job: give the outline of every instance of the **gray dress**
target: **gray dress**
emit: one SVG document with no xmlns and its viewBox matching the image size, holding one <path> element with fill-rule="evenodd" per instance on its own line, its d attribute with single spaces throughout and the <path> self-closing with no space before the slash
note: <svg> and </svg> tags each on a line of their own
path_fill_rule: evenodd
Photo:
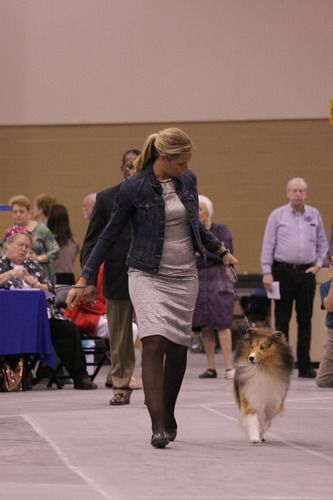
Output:
<svg viewBox="0 0 333 500">
<path fill-rule="evenodd" d="M 162 255 L 158 274 L 152 274 L 132 268 L 129 269 L 129 289 L 131 300 L 137 316 L 139 335 L 141 339 L 147 336 L 160 335 L 175 343 L 188 346 L 190 341 L 193 314 L 198 290 L 198 280 L 195 255 L 190 230 L 190 226 L 185 209 L 179 198 L 176 194 L 173 181 L 161 183 L 165 207 L 165 235 Z"/>
</svg>

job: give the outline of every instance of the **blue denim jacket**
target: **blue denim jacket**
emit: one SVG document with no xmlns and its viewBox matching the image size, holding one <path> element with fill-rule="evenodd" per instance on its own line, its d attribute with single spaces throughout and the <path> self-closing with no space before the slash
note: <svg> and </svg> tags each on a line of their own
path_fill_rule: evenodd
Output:
<svg viewBox="0 0 333 500">
<path fill-rule="evenodd" d="M 132 241 L 127 260 L 127 265 L 151 273 L 157 273 L 159 268 L 163 248 L 165 224 L 165 211 L 161 185 L 154 173 L 152 166 L 146 168 L 123 182 L 108 223 L 104 230 L 98 239 L 93 251 L 80 274 L 87 279 L 88 283 L 94 283 L 96 279 L 96 273 L 110 247 L 117 243 L 117 238 L 129 219 L 132 225 Z M 199 220 L 198 214 L 199 210 L 195 174 L 188 170 L 175 179 L 175 190 L 186 210 L 187 216 L 191 226 L 191 233 L 194 249 L 205 257 L 207 253 L 206 249 L 211 252 L 217 252 L 222 244 Z"/>
</svg>

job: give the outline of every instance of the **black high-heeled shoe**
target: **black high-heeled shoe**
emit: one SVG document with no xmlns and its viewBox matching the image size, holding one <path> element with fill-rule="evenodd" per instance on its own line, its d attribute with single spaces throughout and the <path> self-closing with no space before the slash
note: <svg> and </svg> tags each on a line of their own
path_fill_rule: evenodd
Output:
<svg viewBox="0 0 333 500">
<path fill-rule="evenodd" d="M 151 438 L 151 445 L 156 448 L 165 448 L 166 445 L 169 444 L 169 439 L 167 433 L 163 431 L 159 432 L 154 432 Z"/>
<path fill-rule="evenodd" d="M 166 430 L 165 431 L 169 439 L 169 441 L 173 441 L 176 439 L 177 433 L 177 423 L 175 418 L 173 414 L 171 416 L 167 414 L 165 417 Z"/>
<path fill-rule="evenodd" d="M 166 431 L 165 432 L 170 442 L 171 442 L 175 441 L 177 434 L 177 428 L 173 428 L 171 429 L 166 429 Z"/>
</svg>

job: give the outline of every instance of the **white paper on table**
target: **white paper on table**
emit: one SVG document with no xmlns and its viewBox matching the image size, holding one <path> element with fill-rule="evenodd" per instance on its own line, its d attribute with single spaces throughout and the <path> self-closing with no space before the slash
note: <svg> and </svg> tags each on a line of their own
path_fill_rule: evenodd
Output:
<svg viewBox="0 0 333 500">
<path fill-rule="evenodd" d="M 271 293 L 268 289 L 266 289 L 267 295 L 268 298 L 278 300 L 281 298 L 280 293 L 280 289 L 279 282 L 277 281 L 273 281 L 272 285 L 272 289 Z"/>
</svg>

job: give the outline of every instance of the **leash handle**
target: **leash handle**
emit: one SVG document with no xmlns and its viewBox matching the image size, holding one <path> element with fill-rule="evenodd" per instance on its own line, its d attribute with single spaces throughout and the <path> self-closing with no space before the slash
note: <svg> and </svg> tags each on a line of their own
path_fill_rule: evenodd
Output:
<svg viewBox="0 0 333 500">
<path fill-rule="evenodd" d="M 238 276 L 233 264 L 225 264 L 223 260 L 219 255 L 215 254 L 215 255 L 223 266 L 225 267 L 226 274 L 229 279 L 234 286 L 238 281 Z"/>
<path fill-rule="evenodd" d="M 233 265 L 225 264 L 224 265 L 227 276 L 233 285 L 235 285 L 238 281 L 238 276 L 236 270 L 235 270 Z"/>
<path fill-rule="evenodd" d="M 235 270 L 233 265 L 225 264 L 223 263 L 228 278 L 231 282 L 233 286 L 234 292 L 235 297 L 239 303 L 241 308 L 242 308 L 239 295 L 238 294 L 236 288 L 236 284 L 238 281 L 238 276 L 236 270 Z M 245 323 L 246 331 L 247 332 L 251 329 L 251 325 L 246 315 L 244 314 L 243 313 L 243 318 Z"/>
</svg>

